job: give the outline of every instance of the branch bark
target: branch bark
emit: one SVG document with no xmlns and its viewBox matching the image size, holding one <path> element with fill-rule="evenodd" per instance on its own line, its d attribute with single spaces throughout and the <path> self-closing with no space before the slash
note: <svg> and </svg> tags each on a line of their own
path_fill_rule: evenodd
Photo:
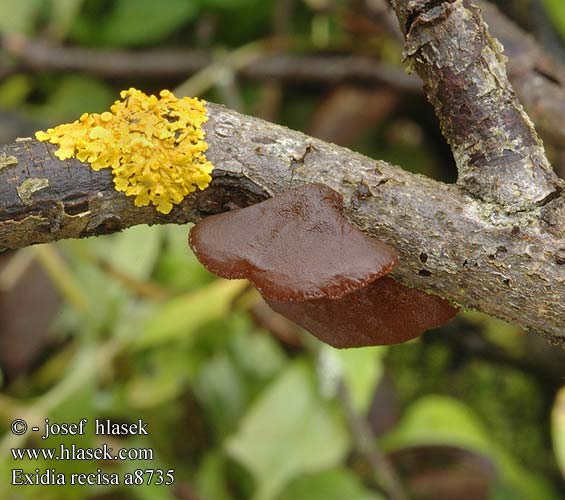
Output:
<svg viewBox="0 0 565 500">
<path fill-rule="evenodd" d="M 477 4 L 481 9 L 482 14 L 489 27 L 490 33 L 500 41 L 504 48 L 504 55 L 508 58 L 507 65 L 507 70 L 510 81 L 518 96 L 545 141 L 549 142 L 561 149 L 565 149 L 565 68 L 562 61 L 559 65 L 531 35 L 520 28 L 501 13 L 496 6 L 487 1 L 479 0 Z"/>
<path fill-rule="evenodd" d="M 362 230 L 395 246 L 401 254 L 401 261 L 393 275 L 405 284 L 438 294 L 455 302 L 525 326 L 544 335 L 552 341 L 565 343 L 565 310 L 562 306 L 565 295 L 565 198 L 563 194 L 531 211 L 509 214 L 466 193 L 457 187 L 432 180 L 271 123 L 237 113 L 218 105 L 208 104 L 209 120 L 205 125 L 209 159 L 215 164 L 214 180 L 209 188 L 186 199 L 167 216 L 157 213 L 152 207 L 136 208 L 130 199 L 114 190 L 110 173 L 106 170 L 96 172 L 76 160 L 60 161 L 53 155 L 54 146 L 29 139 L 0 148 L 0 194 L 0 248 L 13 248 L 65 238 L 81 237 L 110 233 L 140 223 L 188 223 L 213 213 L 248 205 L 307 182 L 322 182 L 343 194 L 348 219 Z"/>
</svg>

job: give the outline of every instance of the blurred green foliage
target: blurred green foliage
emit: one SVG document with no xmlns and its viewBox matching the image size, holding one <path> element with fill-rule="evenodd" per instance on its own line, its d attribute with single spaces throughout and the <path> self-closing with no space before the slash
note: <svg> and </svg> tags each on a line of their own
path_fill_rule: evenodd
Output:
<svg viewBox="0 0 565 500">
<path fill-rule="evenodd" d="M 153 448 L 156 454 L 150 468 L 175 469 L 176 487 L 11 487 L 1 472 L 0 498 L 51 500 L 114 498 L 165 500 L 180 498 L 220 500 L 378 500 L 386 498 L 365 456 L 357 450 L 337 388 L 342 382 L 350 393 L 352 409 L 362 416 L 381 411 L 391 411 L 374 442 L 389 454 L 421 446 L 453 446 L 478 454 L 493 464 L 496 474 L 488 499 L 549 500 L 560 498 L 553 479 L 558 472 L 548 440 L 549 414 L 543 384 L 529 373 L 479 357 L 460 360 L 461 353 L 444 341 L 429 342 L 438 332 L 401 346 L 340 351 L 324 346 L 307 349 L 308 342 L 287 341 L 256 318 L 257 296 L 242 282 L 217 280 L 201 266 L 187 248 L 187 226 L 139 227 L 118 234 L 87 240 L 62 242 L 44 249 L 51 256 L 62 256 L 52 278 L 64 302 L 51 327 L 50 343 L 35 364 L 5 387 L 0 397 L 0 472 L 14 468 L 9 447 L 43 444 L 8 433 L 10 420 L 25 415 L 30 419 L 69 422 L 106 417 L 120 422 L 148 421 L 150 436 L 115 437 L 112 446 Z M 0 5 L 0 33 L 16 32 L 87 47 L 144 49 L 164 46 L 211 47 L 239 46 L 272 34 L 274 3 L 257 0 L 171 0 L 164 3 L 151 0 L 1 0 Z M 13 75 L 0 82 L 0 107 L 47 125 L 76 119 L 82 113 L 105 110 L 122 89 L 131 85 L 150 90 L 179 85 L 182 81 L 106 80 L 92 74 L 57 74 L 48 71 Z M 422 116 L 429 112 L 401 100 L 396 110 L 372 124 L 349 146 L 374 157 L 398 163 L 413 171 L 444 178 L 452 176 Z M 296 2 L 288 31 L 309 46 L 340 46 L 346 29 L 342 21 L 344 2 Z M 274 114 L 279 122 L 307 131 L 313 115 L 326 105 L 326 95 L 315 87 L 279 88 L 280 103 Z M 509 356 L 520 359 L 528 355 L 523 333 L 517 328 L 477 314 L 465 314 L 458 336 L 471 327 Z M 94 462 L 29 460 L 21 465 L 27 471 L 54 467 L 59 472 L 127 471 L 148 465 L 142 461 Z M 242 83 L 236 89 L 245 112 L 254 113 L 272 84 Z M 558 461 L 563 471 L 565 425 L 562 395 L 553 412 L 552 427 Z M 100 446 L 100 440 L 90 432 L 83 436 L 51 438 L 49 447 L 64 443 L 84 447 Z M 562 0 L 544 0 L 555 24 L 565 34 L 565 13 Z M 397 42 L 380 34 L 371 42 L 390 52 Z M 222 100 L 222 89 L 212 81 L 205 97 Z M 377 396 L 384 387 L 395 393 L 392 401 Z"/>
<path fill-rule="evenodd" d="M 147 44 L 157 42 L 172 33 L 194 17 L 198 11 L 198 5 L 194 2 L 188 2 L 184 0 L 168 0 L 165 5 L 149 0 L 119 0 L 108 9 L 104 2 L 88 2 L 86 7 L 92 15 L 81 17 L 82 22 L 77 23 L 71 33 L 71 37 L 77 41 L 88 44 L 121 46 Z M 102 23 L 99 22 L 102 15 Z M 146 21 L 150 19 L 150 24 Z"/>
<path fill-rule="evenodd" d="M 542 0 L 543 4 L 546 8 L 551 20 L 554 24 L 561 34 L 561 35 L 565 40 L 565 4 L 560 0 Z"/>
</svg>

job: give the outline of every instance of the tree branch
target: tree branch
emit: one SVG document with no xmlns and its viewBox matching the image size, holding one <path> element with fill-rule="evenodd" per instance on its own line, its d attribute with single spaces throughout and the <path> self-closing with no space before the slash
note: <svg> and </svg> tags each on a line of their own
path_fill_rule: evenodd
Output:
<svg viewBox="0 0 565 500">
<path fill-rule="evenodd" d="M 406 38 L 405 57 L 422 78 L 426 95 L 435 108 L 442 130 L 452 149 L 459 172 L 458 184 L 474 196 L 484 201 L 499 204 L 508 212 L 526 210 L 543 204 L 557 195 L 561 184 L 553 171 L 532 123 L 519 102 L 508 80 L 504 64 L 505 60 L 500 43 L 489 35 L 478 8 L 468 0 L 393 0 L 393 5 Z"/>
<path fill-rule="evenodd" d="M 95 49 L 55 45 L 44 40 L 27 39 L 20 35 L 6 34 L 1 39 L 1 47 L 15 59 L 15 69 L 62 71 L 77 71 L 101 75 L 105 77 L 130 79 L 140 77 L 160 78 L 169 77 L 186 78 L 187 74 L 191 74 L 201 70 L 214 62 L 214 55 L 208 51 L 192 49 L 156 49 L 148 51 L 126 51 Z M 273 47 L 266 47 L 265 53 L 237 71 L 239 75 L 248 79 L 332 84 L 351 81 L 373 83 L 384 83 L 409 92 L 419 92 L 422 86 L 418 79 L 406 74 L 400 67 L 379 61 L 372 57 L 353 54 L 289 54 L 281 52 Z"/>
<path fill-rule="evenodd" d="M 482 14 L 489 27 L 490 33 L 500 41 L 504 48 L 504 55 L 508 58 L 507 70 L 510 81 L 524 107 L 533 120 L 538 130 L 545 140 L 550 142 L 561 149 L 565 149 L 565 66 L 559 64 L 549 56 L 541 45 L 528 33 L 520 28 L 501 13 L 496 6 L 485 0 L 477 0 L 477 4 L 481 9 Z"/>
<path fill-rule="evenodd" d="M 531 211 L 510 214 L 467 194 L 459 188 L 432 180 L 271 123 L 237 113 L 218 105 L 208 104 L 209 120 L 204 126 L 209 147 L 207 157 L 215 166 L 214 179 L 210 187 L 186 199 L 166 217 L 150 207 L 136 208 L 130 198 L 114 190 L 110 172 L 103 170 L 97 172 L 76 160 L 60 161 L 53 155 L 53 146 L 33 140 L 20 141 L 0 149 L 0 248 L 16 248 L 36 243 L 109 233 L 140 223 L 187 223 L 213 213 L 250 204 L 307 182 L 321 182 L 344 194 L 347 219 L 362 230 L 395 246 L 401 255 L 401 262 L 392 274 L 406 284 L 435 293 L 461 304 L 522 325 L 543 334 L 552 341 L 565 343 L 565 198 L 563 194 Z"/>
<path fill-rule="evenodd" d="M 14 248 L 58 239 L 109 233 L 139 223 L 190 222 L 210 214 L 247 205 L 307 182 L 321 182 L 344 194 L 347 218 L 360 229 L 397 247 L 402 261 L 393 275 L 406 284 L 441 295 L 457 303 L 525 326 L 558 343 L 565 343 L 565 196 L 562 185 L 549 166 L 536 133 L 508 83 L 499 46 L 489 35 L 478 11 L 465 0 L 442 2 L 438 0 L 396 0 L 396 10 L 407 35 L 407 54 L 425 81 L 427 92 L 437 111 L 460 168 L 459 187 L 443 184 L 273 124 L 240 114 L 217 105 L 208 104 L 209 120 L 205 125 L 208 159 L 215 165 L 214 180 L 209 188 L 188 198 L 167 217 L 157 213 L 152 207 L 135 208 L 131 200 L 114 190 L 109 171 L 96 172 L 76 160 L 61 162 L 53 156 L 53 146 L 26 139 L 0 149 L 0 248 Z"/>
</svg>

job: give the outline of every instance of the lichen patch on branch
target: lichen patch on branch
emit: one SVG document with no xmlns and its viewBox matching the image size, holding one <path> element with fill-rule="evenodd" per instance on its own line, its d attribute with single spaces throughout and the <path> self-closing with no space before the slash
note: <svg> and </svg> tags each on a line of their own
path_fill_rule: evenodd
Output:
<svg viewBox="0 0 565 500">
<path fill-rule="evenodd" d="M 32 194 L 45 188 L 49 187 L 49 179 L 45 178 L 27 178 L 21 185 L 17 187 L 17 192 L 19 197 L 25 205 L 30 205 L 33 203 Z"/>
<path fill-rule="evenodd" d="M 12 156 L 8 156 L 4 154 L 0 157 L 0 170 L 1 170 L 11 165 L 17 165 L 18 161 L 16 157 Z"/>
<path fill-rule="evenodd" d="M 59 146 L 55 154 L 61 161 L 74 157 L 83 162 L 88 162 L 93 170 L 112 168 L 114 187 L 129 196 L 135 196 L 135 205 L 139 207 L 153 204 L 158 211 L 166 214 L 187 195 L 198 188 L 203 190 L 210 184 L 213 166 L 206 158 L 205 153 L 208 147 L 202 125 L 208 120 L 205 102 L 195 98 L 178 99 L 168 90 L 161 91 L 160 98 L 153 95 L 149 96 L 138 90 L 131 88 L 120 93 L 122 101 L 116 101 L 108 111 L 98 114 L 83 114 L 78 121 L 35 133 L 39 141 L 48 141 Z"/>
</svg>

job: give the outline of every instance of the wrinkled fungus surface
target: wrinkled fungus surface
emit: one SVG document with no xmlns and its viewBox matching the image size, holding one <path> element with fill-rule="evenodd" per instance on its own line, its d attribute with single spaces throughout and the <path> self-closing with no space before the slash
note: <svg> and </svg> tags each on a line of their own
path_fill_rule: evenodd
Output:
<svg viewBox="0 0 565 500">
<path fill-rule="evenodd" d="M 434 295 L 429 295 L 416 289 L 408 288 L 388 277 L 383 277 L 363 288 L 338 299 L 325 298 L 298 302 L 289 302 L 266 300 L 272 309 L 298 324 L 322 341 L 339 348 L 396 344 L 415 338 L 425 331 L 439 326 L 453 318 L 458 311 L 442 298 Z"/>
<path fill-rule="evenodd" d="M 201 263 L 213 273 L 226 278 L 248 278 L 266 299 L 281 301 L 299 301 L 322 297 L 339 298 L 372 282 L 390 271 L 398 261 L 398 255 L 395 249 L 366 235 L 349 224 L 342 215 L 343 200 L 340 194 L 323 184 L 308 184 L 246 208 L 208 217 L 194 226 L 190 234 L 190 245 Z"/>
<path fill-rule="evenodd" d="M 187 194 L 207 187 L 211 181 L 212 164 L 204 157 L 207 146 L 202 126 L 207 120 L 206 103 L 195 98 L 178 99 L 168 90 L 161 91 L 160 98 L 153 95 L 149 96 L 138 90 L 131 88 L 120 93 L 122 101 L 116 101 L 109 111 L 99 114 L 84 114 L 75 122 L 35 133 L 38 141 L 48 141 L 59 146 L 55 154 L 61 161 L 73 157 L 83 162 L 88 162 L 93 169 L 111 168 L 116 190 L 135 197 L 135 206 L 154 205 L 159 212 L 169 213 L 174 205 L 180 203 Z"/>
</svg>

